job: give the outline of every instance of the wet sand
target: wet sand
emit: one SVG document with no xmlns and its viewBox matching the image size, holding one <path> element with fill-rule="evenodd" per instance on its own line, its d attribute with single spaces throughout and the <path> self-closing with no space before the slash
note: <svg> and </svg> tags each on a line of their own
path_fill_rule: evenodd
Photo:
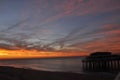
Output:
<svg viewBox="0 0 120 80">
<path fill-rule="evenodd" d="M 100 74 L 84 74 L 80 73 L 64 72 L 57 72 L 43 71 L 28 69 L 21 68 L 17 68 L 5 66 L 0 66 L 0 80 L 114 80 L 114 79 L 116 75 Z"/>
</svg>

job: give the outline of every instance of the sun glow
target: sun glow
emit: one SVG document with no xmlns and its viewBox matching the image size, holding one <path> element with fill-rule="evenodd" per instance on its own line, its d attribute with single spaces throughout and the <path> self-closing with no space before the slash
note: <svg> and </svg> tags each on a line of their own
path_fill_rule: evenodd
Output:
<svg viewBox="0 0 120 80">
<path fill-rule="evenodd" d="M 76 56 L 80 56 L 80 54 L 72 53 L 59 52 L 45 51 L 30 50 L 20 49 L 22 50 L 12 50 L 0 49 L 0 59 L 12 59 L 25 58 L 44 58 L 57 57 L 65 57 Z"/>
<path fill-rule="evenodd" d="M 9 55 L 6 53 L 0 53 L 0 55 Z"/>
</svg>

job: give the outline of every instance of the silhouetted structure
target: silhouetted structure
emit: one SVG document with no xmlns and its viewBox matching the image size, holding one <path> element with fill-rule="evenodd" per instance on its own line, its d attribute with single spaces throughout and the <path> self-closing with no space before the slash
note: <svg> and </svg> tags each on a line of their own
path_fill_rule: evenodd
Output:
<svg viewBox="0 0 120 80">
<path fill-rule="evenodd" d="M 120 55 L 114 55 L 110 52 L 97 52 L 90 54 L 90 56 L 88 56 L 82 61 L 83 63 L 83 70 L 86 71 L 90 71 L 95 72 L 93 71 L 104 72 L 120 72 Z"/>
</svg>

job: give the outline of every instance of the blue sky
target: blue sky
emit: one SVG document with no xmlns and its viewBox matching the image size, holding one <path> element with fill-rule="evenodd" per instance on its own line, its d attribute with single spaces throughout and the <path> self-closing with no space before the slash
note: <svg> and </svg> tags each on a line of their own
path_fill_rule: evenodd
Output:
<svg viewBox="0 0 120 80">
<path fill-rule="evenodd" d="M 10 49 L 23 48 L 28 49 L 30 45 L 34 49 L 42 50 L 46 49 L 53 48 L 52 50 L 68 51 L 83 52 L 89 52 L 87 53 L 98 51 L 110 51 L 116 53 L 120 52 L 119 46 L 120 44 L 120 37 L 119 39 L 120 31 L 120 0 L 0 0 L 0 47 L 3 48 Z"/>
</svg>

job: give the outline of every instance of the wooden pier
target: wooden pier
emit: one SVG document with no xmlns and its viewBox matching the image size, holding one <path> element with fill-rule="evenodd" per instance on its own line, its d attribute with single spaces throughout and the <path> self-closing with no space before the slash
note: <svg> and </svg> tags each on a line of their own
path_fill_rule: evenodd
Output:
<svg viewBox="0 0 120 80">
<path fill-rule="evenodd" d="M 83 71 L 87 71 L 98 72 L 120 72 L 120 55 L 112 55 L 112 53 L 110 52 L 94 52 L 96 53 L 92 53 L 89 57 L 88 55 L 82 62 L 83 66 Z"/>
</svg>

